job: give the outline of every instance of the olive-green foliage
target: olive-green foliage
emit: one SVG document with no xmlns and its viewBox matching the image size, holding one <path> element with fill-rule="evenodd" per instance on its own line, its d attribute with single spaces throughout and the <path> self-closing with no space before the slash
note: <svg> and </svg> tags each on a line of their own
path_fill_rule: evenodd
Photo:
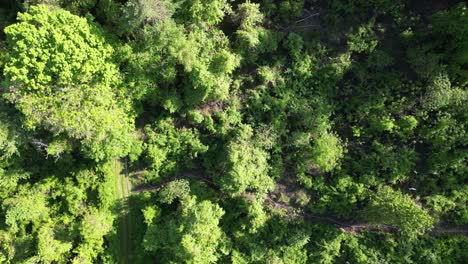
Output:
<svg viewBox="0 0 468 264">
<path fill-rule="evenodd" d="M 427 212 L 412 200 L 410 196 L 402 194 L 401 192 L 393 190 L 391 187 L 385 186 L 377 191 L 371 198 L 370 204 L 369 204 L 364 213 L 364 217 L 372 223 L 379 224 L 389 224 L 399 229 L 401 233 L 409 237 L 415 237 L 422 234 L 433 226 L 434 220 Z"/>
<path fill-rule="evenodd" d="M 193 167 L 193 160 L 197 158 L 199 154 L 203 154 L 209 148 L 203 144 L 200 140 L 198 131 L 195 129 L 183 128 L 177 128 L 171 118 L 167 118 L 159 121 L 152 126 L 151 125 L 145 126 L 145 133 L 147 138 L 146 147 L 146 158 L 152 170 L 149 180 L 153 180 L 159 177 L 165 177 L 172 176 L 181 171 Z"/>
<path fill-rule="evenodd" d="M 28 13 L 18 13 L 18 22 L 5 29 L 9 51 L 4 70 L 6 91 L 3 96 L 24 114 L 24 126 L 28 129 L 44 128 L 56 134 L 63 133 L 70 137 L 81 141 L 85 152 L 89 157 L 99 160 L 111 156 L 124 156 L 131 147 L 131 131 L 133 126 L 125 100 L 119 93 L 119 74 L 116 67 L 111 61 L 113 49 L 110 45 L 105 43 L 102 32 L 94 25 L 81 18 L 59 9 L 53 10 L 46 5 L 32 6 Z"/>
</svg>

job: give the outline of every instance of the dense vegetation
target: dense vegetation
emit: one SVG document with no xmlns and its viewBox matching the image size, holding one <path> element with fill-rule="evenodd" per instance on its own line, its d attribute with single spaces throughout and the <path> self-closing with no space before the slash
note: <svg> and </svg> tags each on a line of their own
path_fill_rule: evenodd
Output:
<svg viewBox="0 0 468 264">
<path fill-rule="evenodd" d="M 247 1 L 206 0 L 9 0 L 0 5 L 0 263 L 417 263 L 465 263 L 468 259 L 468 134 L 468 9 L 464 1 L 358 0 L 269 0 Z"/>
</svg>

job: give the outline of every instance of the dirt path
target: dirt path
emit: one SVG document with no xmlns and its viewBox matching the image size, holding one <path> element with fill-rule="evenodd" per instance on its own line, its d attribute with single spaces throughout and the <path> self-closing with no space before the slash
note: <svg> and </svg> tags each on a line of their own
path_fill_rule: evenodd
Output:
<svg viewBox="0 0 468 264">
<path fill-rule="evenodd" d="M 399 230 L 395 227 L 384 224 L 378 225 L 366 223 L 358 223 L 341 220 L 329 215 L 315 215 L 310 213 L 304 212 L 301 208 L 277 201 L 269 196 L 268 195 L 264 202 L 273 208 L 286 210 L 286 215 L 293 217 L 301 217 L 306 221 L 310 223 L 317 223 L 332 224 L 346 232 L 357 234 L 362 231 L 395 232 Z M 203 172 L 200 171 L 184 172 L 178 176 L 169 178 L 155 185 L 145 186 L 136 186 L 132 192 L 138 193 L 148 191 L 153 192 L 157 192 L 171 181 L 183 179 L 192 180 L 199 180 L 204 182 L 222 195 L 222 193 L 209 177 L 205 176 Z M 427 232 L 427 234 L 436 235 L 458 234 L 468 236 L 468 226 L 452 226 L 436 226 Z M 280 187 L 280 191 L 290 196 L 286 187 L 280 184 L 276 184 Z M 248 200 L 248 192 L 244 195 Z"/>
<path fill-rule="evenodd" d="M 332 224 L 346 232 L 356 234 L 365 231 L 388 232 L 397 232 L 399 228 L 385 224 L 379 224 L 379 225 L 362 222 L 353 222 L 341 220 L 329 215 L 316 215 L 305 212 L 300 208 L 295 207 L 289 204 L 286 204 L 267 197 L 265 201 L 266 203 L 274 208 L 280 208 L 286 210 L 287 215 L 294 215 L 302 217 L 306 221 L 310 223 L 317 223 Z M 432 229 L 427 231 L 426 233 L 432 235 L 461 235 L 468 236 L 468 226 L 460 225 L 461 226 L 453 225 L 444 226 L 442 225 L 435 225 Z"/>
<path fill-rule="evenodd" d="M 206 184 L 215 190 L 219 192 L 219 191 L 218 187 L 213 183 L 209 177 L 204 176 L 203 172 L 202 172 L 198 170 L 196 170 L 189 172 L 185 172 L 181 174 L 178 176 L 172 177 L 165 179 L 159 183 L 152 185 L 147 185 L 135 186 L 132 191 L 134 193 L 139 193 L 147 191 L 152 192 L 156 192 L 158 191 L 165 186 L 170 182 L 177 180 L 185 179 L 186 180 L 197 180 L 205 182 Z"/>
</svg>

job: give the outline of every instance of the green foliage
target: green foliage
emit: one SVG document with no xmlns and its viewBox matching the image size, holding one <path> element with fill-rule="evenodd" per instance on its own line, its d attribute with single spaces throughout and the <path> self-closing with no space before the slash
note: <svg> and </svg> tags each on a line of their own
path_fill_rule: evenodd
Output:
<svg viewBox="0 0 468 264">
<path fill-rule="evenodd" d="M 196 197 L 191 196 L 181 201 L 182 205 L 182 209 L 176 216 L 165 219 L 155 219 L 156 223 L 150 224 L 144 238 L 143 245 L 147 251 L 161 252 L 162 259 L 166 259 L 188 263 L 216 263 L 219 257 L 218 247 L 223 234 L 219 226 L 219 221 L 224 212 L 219 206 L 208 201 L 197 202 Z"/>
<path fill-rule="evenodd" d="M 162 203 L 169 204 L 171 204 L 175 199 L 186 200 L 190 194 L 190 186 L 188 181 L 184 180 L 175 180 L 177 181 L 172 181 L 162 188 L 158 193 L 158 201 Z"/>
<path fill-rule="evenodd" d="M 468 22 L 468 13 L 466 5 L 467 4 L 461 3 L 448 10 L 445 10 L 438 12 L 431 17 L 431 23 L 433 27 L 430 33 L 431 37 L 436 37 L 436 41 L 433 40 L 430 44 L 434 50 L 438 49 L 442 49 L 446 58 L 447 64 L 453 76 L 459 81 L 461 85 L 466 85 L 468 81 L 468 73 L 466 68 L 468 57 L 467 45 L 468 37 L 467 39 L 468 31 L 466 25 Z M 450 44 L 446 42 L 450 40 Z"/>
<path fill-rule="evenodd" d="M 454 222 L 460 224 L 464 224 L 468 223 L 468 209 L 465 205 L 468 201 L 468 188 L 465 184 L 465 186 L 460 186 L 460 188 L 454 190 L 449 194 L 441 195 L 437 194 L 426 198 L 429 208 L 431 208 L 438 217 L 443 217 L 449 219 Z"/>
<path fill-rule="evenodd" d="M 104 242 L 103 237 L 111 230 L 112 226 L 112 216 L 105 212 L 94 210 L 90 210 L 90 212 L 85 215 L 79 225 L 79 232 L 82 237 L 83 241 L 74 251 L 77 255 L 73 260 L 73 263 L 78 263 L 82 262 L 87 263 L 92 263 L 92 260 L 96 258 L 103 250 L 102 246 Z"/>
<path fill-rule="evenodd" d="M 343 156 L 343 148 L 339 139 L 337 136 L 330 133 L 325 133 L 315 140 L 314 145 L 312 148 L 312 152 L 311 156 L 314 166 L 315 166 L 322 171 L 329 172 L 337 166 L 338 162 Z"/>
<path fill-rule="evenodd" d="M 468 100 L 468 94 L 466 90 L 461 89 L 457 87 L 452 87 L 449 77 L 445 74 L 440 74 L 435 76 L 430 84 L 427 89 L 426 95 L 424 99 L 423 108 L 429 111 L 435 111 L 450 106 L 457 106 L 462 104 Z"/>
<path fill-rule="evenodd" d="M 324 177 L 317 177 L 313 180 L 309 178 L 310 182 L 310 186 L 305 186 L 319 193 L 320 193 L 320 198 L 309 207 L 312 211 L 322 213 L 329 212 L 333 212 L 333 214 L 341 217 L 345 217 L 353 212 L 364 200 L 368 198 L 368 191 L 365 185 L 356 181 L 348 175 L 341 175 L 331 183 L 326 185 Z"/>
<path fill-rule="evenodd" d="M 171 21 L 166 21 L 149 28 L 145 31 L 143 41 L 137 47 L 137 52 L 128 58 L 131 73 L 128 77 L 128 82 L 138 90 L 137 98 L 145 95 L 150 102 L 159 103 L 167 110 L 172 113 L 179 110 L 185 103 L 191 106 L 212 99 L 227 99 L 232 72 L 238 65 L 238 57 L 229 50 L 227 37 L 219 30 L 206 31 L 199 28 L 191 28 L 187 30 Z M 177 76 L 181 76 L 183 80 L 176 79 Z"/>
<path fill-rule="evenodd" d="M 412 149 L 405 147 L 401 148 L 385 145 L 377 141 L 373 141 L 370 149 L 359 153 L 353 152 L 354 159 L 350 160 L 349 174 L 351 173 L 359 176 L 361 181 L 374 186 L 382 183 L 389 182 L 393 184 L 406 181 L 413 172 L 419 154 Z"/>
<path fill-rule="evenodd" d="M 160 210 L 157 206 L 153 206 L 153 207 L 148 206 L 142 210 L 143 216 L 144 216 L 145 224 L 149 225 L 152 224 L 154 219 L 160 217 Z"/>
<path fill-rule="evenodd" d="M 359 26 L 356 32 L 348 35 L 348 48 L 352 51 L 360 53 L 371 53 L 376 47 L 378 43 L 374 32 L 372 28 L 372 23 L 367 24 Z"/>
<path fill-rule="evenodd" d="M 434 220 L 428 213 L 417 204 L 410 197 L 392 189 L 391 187 L 385 186 L 377 191 L 372 197 L 369 205 L 364 212 L 364 217 L 372 223 L 381 224 L 388 224 L 398 228 L 403 235 L 414 238 L 415 237 L 422 234 L 433 226 Z"/>
<path fill-rule="evenodd" d="M 130 0 L 125 3 L 121 8 L 121 13 L 119 17 L 115 19 L 117 24 L 116 27 L 121 30 L 119 34 L 133 32 L 139 28 L 143 25 L 148 24 L 153 24 L 158 23 L 167 19 L 171 16 L 173 12 L 172 7 L 170 2 L 166 0 Z"/>
<path fill-rule="evenodd" d="M 397 121 L 397 123 L 399 130 L 399 134 L 400 134 L 404 137 L 406 137 L 411 136 L 414 132 L 415 129 L 418 125 L 418 121 L 414 116 L 408 115 L 407 116 L 403 116 L 400 120 Z"/>
<path fill-rule="evenodd" d="M 50 263 L 55 262 L 59 262 L 63 261 L 66 257 L 67 253 L 69 253 L 72 247 L 72 243 L 68 242 L 62 241 L 55 239 L 55 231 L 53 226 L 48 225 L 44 225 L 38 232 L 38 257 L 41 262 Z"/>
<path fill-rule="evenodd" d="M 9 53 L 4 69 L 6 92 L 3 96 L 24 115 L 24 126 L 29 129 L 45 128 L 55 134 L 63 133 L 74 139 L 81 140 L 84 149 L 88 156 L 97 160 L 112 156 L 122 156 L 129 152 L 133 124 L 128 115 L 124 98 L 111 89 L 119 86 L 118 70 L 111 62 L 113 48 L 105 43 L 100 30 L 85 20 L 62 10 L 51 10 L 45 5 L 31 7 L 29 13 L 18 13 L 18 23 L 5 28 Z"/>
<path fill-rule="evenodd" d="M 222 20 L 224 16 L 226 11 L 230 10 L 230 7 L 226 0 L 195 0 L 193 1 L 179 0 L 175 3 L 180 2 L 180 10 L 177 11 L 176 16 L 180 16 L 180 20 L 184 21 L 186 23 L 194 23 L 200 25 L 206 24 L 207 25 L 213 25 L 218 23 Z"/>
<path fill-rule="evenodd" d="M 465 263 L 467 258 L 468 239 L 463 235 L 468 221 L 467 112 L 467 4 L 448 1 L 352 0 L 307 1 L 137 0 L 7 0 L 0 8 L 0 121 L 0 263 L 250 263 Z"/>
<path fill-rule="evenodd" d="M 304 7 L 304 0 L 285 0 L 281 1 L 263 0 L 263 8 L 265 13 L 274 20 L 283 22 L 287 22 L 301 15 L 303 11 Z"/>
<path fill-rule="evenodd" d="M 18 148 L 21 143 L 22 139 L 21 134 L 18 133 L 18 128 L 14 127 L 5 116 L 1 115 L 0 128 L 0 162 L 4 162 L 13 156 L 19 154 Z"/>
<path fill-rule="evenodd" d="M 11 196 L 13 194 L 17 187 L 21 180 L 27 180 L 30 176 L 28 173 L 22 170 L 8 169 L 4 169 L 0 168 L 0 198 L 4 199 Z"/>
<path fill-rule="evenodd" d="M 254 190 L 259 193 L 265 193 L 273 189 L 273 180 L 268 175 L 268 154 L 260 148 L 256 147 L 252 141 L 252 129 L 247 126 L 243 126 L 236 131 L 235 137 L 225 144 L 223 154 L 216 157 L 212 160 L 205 162 L 212 168 L 212 172 L 215 182 L 219 185 L 222 190 L 231 194 L 236 195 L 248 190 Z"/>
<path fill-rule="evenodd" d="M 193 167 L 193 160 L 197 158 L 199 154 L 202 154 L 208 150 L 207 146 L 203 145 L 199 138 L 199 134 L 196 129 L 176 128 L 172 119 L 169 118 L 161 120 L 152 126 L 149 125 L 145 127 L 145 133 L 147 138 L 146 149 L 146 158 L 152 170 L 151 178 L 146 180 L 153 180 L 159 177 L 166 177 L 177 174 L 183 170 Z"/>
<path fill-rule="evenodd" d="M 247 2 L 238 6 L 238 8 L 233 19 L 239 24 L 239 27 L 235 34 L 237 38 L 238 48 L 239 52 L 244 55 L 243 59 L 247 61 L 251 61 L 256 58 L 251 56 L 257 53 L 261 53 L 270 52 L 276 50 L 278 42 L 278 34 L 263 27 L 262 25 L 264 21 L 264 15 L 259 11 L 260 5 L 253 3 Z"/>
<path fill-rule="evenodd" d="M 13 234 L 19 231 L 24 232 L 27 224 L 32 224 L 36 228 L 40 227 L 41 222 L 47 219 L 48 215 L 48 207 L 45 194 L 39 190 L 27 189 L 23 188 L 17 194 L 4 200 L 2 204 L 2 207 L 5 212 L 5 223 Z"/>
</svg>

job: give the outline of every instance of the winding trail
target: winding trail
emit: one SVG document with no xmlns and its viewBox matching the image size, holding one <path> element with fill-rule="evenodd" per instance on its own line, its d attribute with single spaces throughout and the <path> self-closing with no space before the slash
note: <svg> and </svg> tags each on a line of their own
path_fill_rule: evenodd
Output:
<svg viewBox="0 0 468 264">
<path fill-rule="evenodd" d="M 364 231 L 385 232 L 394 233 L 398 231 L 398 228 L 387 224 L 374 224 L 363 222 L 357 222 L 341 220 L 332 216 L 326 215 L 315 215 L 304 211 L 300 209 L 287 204 L 276 201 L 268 197 L 266 203 L 277 208 L 285 208 L 287 211 L 300 216 L 308 223 L 315 223 L 332 224 L 346 232 L 356 234 Z M 437 224 L 431 229 L 426 231 L 426 234 L 433 235 L 461 235 L 468 236 L 468 226 L 464 225 L 445 225 Z"/>
<path fill-rule="evenodd" d="M 289 204 L 286 204 L 275 200 L 268 196 L 265 200 L 265 203 L 276 208 L 282 208 L 287 210 L 289 214 L 299 216 L 309 223 L 315 223 L 332 224 L 346 232 L 353 233 L 358 233 L 364 231 L 387 232 L 397 232 L 399 228 L 389 225 L 383 224 L 377 225 L 375 224 L 346 221 L 342 220 L 330 215 L 315 215 L 304 211 Z M 147 186 L 136 186 L 133 192 L 138 193 L 147 191 L 152 192 L 157 192 L 171 181 L 183 179 L 199 180 L 204 182 L 209 186 L 218 192 L 218 194 L 223 195 L 223 194 L 216 185 L 212 182 L 211 178 L 205 176 L 202 171 L 198 171 L 184 172 L 178 176 L 169 178 L 155 185 Z M 427 231 L 426 234 L 433 235 L 461 235 L 468 236 L 468 226 L 460 225 L 461 226 L 451 225 L 446 226 L 440 225 L 436 225 L 432 229 Z"/>
</svg>

